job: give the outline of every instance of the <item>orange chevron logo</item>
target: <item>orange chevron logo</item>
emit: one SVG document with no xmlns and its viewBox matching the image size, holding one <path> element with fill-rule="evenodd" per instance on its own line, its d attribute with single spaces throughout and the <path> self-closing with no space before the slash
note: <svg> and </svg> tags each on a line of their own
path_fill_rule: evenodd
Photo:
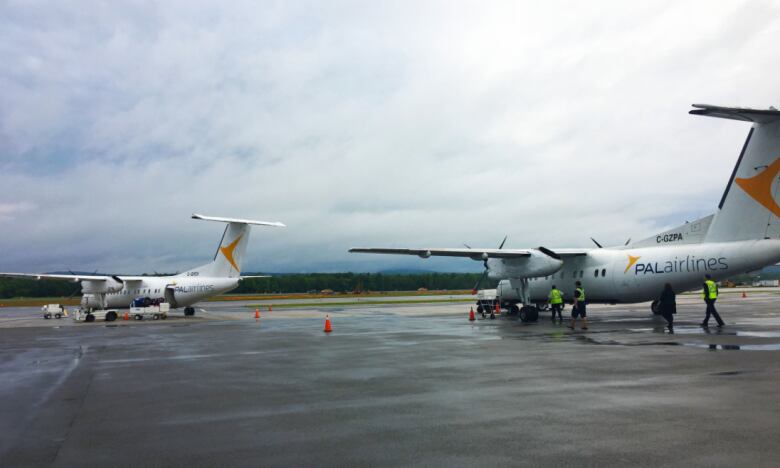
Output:
<svg viewBox="0 0 780 468">
<path fill-rule="evenodd" d="M 760 173 L 750 178 L 736 178 L 734 182 L 741 188 L 752 198 L 771 212 L 776 216 L 780 217 L 780 207 L 777 203 L 772 192 L 772 186 L 780 170 L 780 156 L 772 164 L 767 167 Z"/>
<path fill-rule="evenodd" d="M 631 267 L 642 257 L 640 256 L 633 256 L 629 254 L 628 257 L 629 261 L 627 266 L 625 270 L 624 269 L 624 274 L 628 272 Z"/>
<path fill-rule="evenodd" d="M 242 237 L 242 235 L 236 238 L 233 242 L 228 245 L 224 247 L 220 247 L 220 250 L 225 257 L 229 262 L 236 270 L 240 272 L 240 270 L 235 261 L 233 255 L 233 253 L 238 243 Z"/>
</svg>

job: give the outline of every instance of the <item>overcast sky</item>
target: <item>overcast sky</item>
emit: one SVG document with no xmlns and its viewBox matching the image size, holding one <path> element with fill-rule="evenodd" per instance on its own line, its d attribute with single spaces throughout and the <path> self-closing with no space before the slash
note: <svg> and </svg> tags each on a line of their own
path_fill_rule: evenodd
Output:
<svg viewBox="0 0 780 468">
<path fill-rule="evenodd" d="M 604 244 L 621 244 L 629 237 L 639 239 L 714 211 L 750 126 L 743 123 L 687 115 L 691 102 L 778 108 L 780 8 L 769 1 L 541 2 L 191 1 L 22 1 L 0 2 L 0 271 L 95 270 L 128 273 L 178 270 L 211 260 L 223 226 L 189 219 L 191 212 L 285 222 L 288 229 L 254 228 L 244 271 L 375 271 L 389 268 L 480 269 L 475 261 L 347 254 L 349 246 L 439 247 L 495 246 L 508 234 L 507 247 L 589 247 L 591 235 Z"/>
</svg>

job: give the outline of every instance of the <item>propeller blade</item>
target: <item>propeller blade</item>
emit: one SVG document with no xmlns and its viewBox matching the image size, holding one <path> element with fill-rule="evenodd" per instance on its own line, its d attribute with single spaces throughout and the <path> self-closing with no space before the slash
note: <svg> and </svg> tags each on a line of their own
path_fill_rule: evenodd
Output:
<svg viewBox="0 0 780 468">
<path fill-rule="evenodd" d="M 505 237 L 501 243 L 498 248 L 499 250 L 502 249 L 508 237 L 508 235 L 506 236 Z"/>
<path fill-rule="evenodd" d="M 592 237 L 590 237 L 590 238 L 598 248 L 603 248 L 603 246 L 599 243 Z"/>
<path fill-rule="evenodd" d="M 626 246 L 629 245 L 630 241 L 631 243 L 631 238 L 629 238 L 624 245 Z"/>
<path fill-rule="evenodd" d="M 472 295 L 477 294 L 480 285 L 483 280 L 484 280 L 488 273 L 488 269 L 486 268 L 483 273 L 480 277 L 472 290 Z"/>
</svg>

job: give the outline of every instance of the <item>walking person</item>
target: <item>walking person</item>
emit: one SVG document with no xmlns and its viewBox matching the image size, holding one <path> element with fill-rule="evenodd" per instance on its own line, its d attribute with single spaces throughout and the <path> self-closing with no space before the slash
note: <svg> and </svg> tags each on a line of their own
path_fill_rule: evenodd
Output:
<svg viewBox="0 0 780 468">
<path fill-rule="evenodd" d="M 706 314 L 704 320 L 701 324 L 702 327 L 708 327 L 708 323 L 711 315 L 714 317 L 718 324 L 717 327 L 723 327 L 724 323 L 720 316 L 715 308 L 715 303 L 718 296 L 718 288 L 716 283 L 712 280 L 710 275 L 708 273 L 705 277 L 705 281 L 703 287 L 704 300 L 706 304 Z"/>
<path fill-rule="evenodd" d="M 563 293 L 553 284 L 551 290 L 548 296 L 548 301 L 550 305 L 552 313 L 551 321 L 555 321 L 556 315 L 556 311 L 560 321 L 562 322 L 562 312 L 564 299 L 563 298 Z"/>
<path fill-rule="evenodd" d="M 670 333 L 673 333 L 673 326 L 674 314 L 676 314 L 676 300 L 674 291 L 671 284 L 666 282 L 659 298 L 659 307 L 661 314 L 668 323 L 668 328 Z"/>
<path fill-rule="evenodd" d="M 576 281 L 575 286 L 576 286 L 574 294 L 573 305 L 571 315 L 573 320 L 568 328 L 575 329 L 578 316 L 582 318 L 582 325 L 581 329 L 587 330 L 586 303 L 585 291 L 580 281 Z"/>
</svg>

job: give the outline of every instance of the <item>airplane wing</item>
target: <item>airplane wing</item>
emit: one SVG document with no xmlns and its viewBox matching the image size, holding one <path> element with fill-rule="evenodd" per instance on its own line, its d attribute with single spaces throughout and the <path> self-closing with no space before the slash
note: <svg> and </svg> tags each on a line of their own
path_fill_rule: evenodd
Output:
<svg viewBox="0 0 780 468">
<path fill-rule="evenodd" d="M 351 248 L 348 252 L 357 253 L 392 254 L 401 255 L 415 255 L 424 258 L 435 256 L 463 257 L 475 260 L 483 260 L 486 258 L 501 258 L 508 259 L 530 257 L 532 249 L 497 249 L 493 248 L 487 249 L 474 248 L 470 249 L 458 248 L 441 248 L 419 249 L 393 248 Z M 570 257 L 583 256 L 587 254 L 590 249 L 545 249 L 541 247 L 538 250 L 547 251 L 546 253 L 565 258 Z"/>
<path fill-rule="evenodd" d="M 41 279 L 57 279 L 70 280 L 74 282 L 85 281 L 93 281 L 98 282 L 103 281 L 114 280 L 121 283 L 140 282 L 153 277 L 135 276 L 96 275 L 84 274 L 86 275 L 76 274 L 58 274 L 36 273 L 16 273 L 0 272 L 0 277 L 21 278 L 40 280 Z"/>
<path fill-rule="evenodd" d="M 565 248 L 561 249 L 552 249 L 556 254 L 563 258 L 570 257 L 583 256 L 587 255 L 587 253 L 594 249 L 580 249 Z"/>
<path fill-rule="evenodd" d="M 38 280 L 43 279 L 67 279 L 76 282 L 85 280 L 90 281 L 106 281 L 111 278 L 110 276 L 100 275 L 89 275 L 67 274 L 40 274 L 36 273 L 32 274 L 24 273 L 12 273 L 0 272 L 0 277 L 23 278 L 34 279 Z"/>
<path fill-rule="evenodd" d="M 476 260 L 482 260 L 487 257 L 494 258 L 517 258 L 528 257 L 531 255 L 531 251 L 527 249 L 488 249 L 440 248 L 418 249 L 394 248 L 351 248 L 348 252 L 357 253 L 392 254 L 401 255 L 415 255 L 424 258 L 432 256 L 464 257 Z"/>
</svg>

